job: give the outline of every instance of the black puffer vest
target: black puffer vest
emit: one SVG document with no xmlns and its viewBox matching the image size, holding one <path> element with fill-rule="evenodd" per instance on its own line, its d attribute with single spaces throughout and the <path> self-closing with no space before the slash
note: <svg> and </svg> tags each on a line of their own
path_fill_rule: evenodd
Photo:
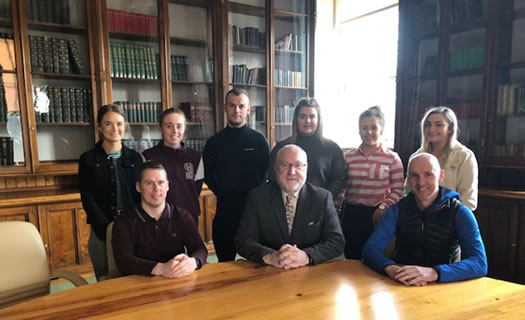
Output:
<svg viewBox="0 0 525 320">
<path fill-rule="evenodd" d="M 411 265 L 417 265 L 431 267 L 442 264 L 449 264 L 455 262 L 459 257 L 459 241 L 456 233 L 455 222 L 456 213 L 459 206 L 459 201 L 455 198 L 451 198 L 447 200 L 438 208 L 431 213 L 426 215 L 420 211 L 417 205 L 412 193 L 411 193 L 399 202 L 399 215 L 396 232 L 396 250 L 394 253 L 393 260 L 400 264 Z M 441 189 L 437 199 L 439 199 L 442 193 Z"/>
</svg>

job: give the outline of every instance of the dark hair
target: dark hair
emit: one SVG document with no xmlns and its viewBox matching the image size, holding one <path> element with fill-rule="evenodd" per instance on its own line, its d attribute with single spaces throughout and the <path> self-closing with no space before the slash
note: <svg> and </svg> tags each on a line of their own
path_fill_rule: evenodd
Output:
<svg viewBox="0 0 525 320">
<path fill-rule="evenodd" d="M 296 143 L 298 135 L 300 135 L 298 129 L 297 120 L 300 110 L 304 107 L 312 107 L 317 111 L 318 123 L 317 129 L 314 135 L 317 139 L 323 140 L 323 133 L 322 135 L 323 128 L 323 124 L 320 107 L 318 103 L 314 98 L 310 97 L 306 97 L 299 100 L 294 111 L 292 122 L 292 130 L 291 143 Z"/>
<path fill-rule="evenodd" d="M 249 96 L 247 91 L 241 88 L 233 88 L 226 93 L 225 98 L 225 99 L 227 103 L 228 96 L 231 94 L 235 96 L 239 96 L 243 94 L 249 99 Z"/>
<path fill-rule="evenodd" d="M 143 176 L 143 172 L 148 169 L 155 169 L 164 170 L 166 173 L 167 175 L 167 172 L 165 168 L 160 162 L 152 160 L 148 160 L 148 161 L 143 162 L 140 169 L 138 180 L 139 184 L 142 180 Z"/>
<path fill-rule="evenodd" d="M 373 117 L 377 118 L 379 121 L 381 128 L 385 128 L 385 122 L 384 115 L 381 110 L 379 106 L 372 106 L 360 114 L 359 119 L 359 125 L 364 118 Z"/>
<path fill-rule="evenodd" d="M 175 113 L 183 116 L 186 124 L 187 117 L 186 119 L 186 115 L 181 109 L 169 108 L 165 110 L 160 116 L 159 122 L 160 126 L 162 126 L 164 118 L 170 114 L 171 114 Z"/>
<path fill-rule="evenodd" d="M 97 118 L 97 122 L 100 126 L 101 125 L 104 115 L 110 112 L 114 112 L 120 114 L 124 119 L 126 122 L 126 115 L 122 108 L 120 106 L 113 104 L 109 104 L 102 106 L 98 111 Z"/>
</svg>

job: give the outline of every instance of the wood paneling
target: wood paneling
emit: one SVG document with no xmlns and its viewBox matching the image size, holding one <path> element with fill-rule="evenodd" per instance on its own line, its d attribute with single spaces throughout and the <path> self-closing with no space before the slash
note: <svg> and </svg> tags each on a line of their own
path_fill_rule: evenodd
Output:
<svg viewBox="0 0 525 320">
<path fill-rule="evenodd" d="M 38 228 L 39 226 L 36 208 L 33 206 L 24 206 L 22 207 L 8 208 L 4 208 L 0 209 L 0 221 L 23 221 L 30 222 Z"/>
</svg>

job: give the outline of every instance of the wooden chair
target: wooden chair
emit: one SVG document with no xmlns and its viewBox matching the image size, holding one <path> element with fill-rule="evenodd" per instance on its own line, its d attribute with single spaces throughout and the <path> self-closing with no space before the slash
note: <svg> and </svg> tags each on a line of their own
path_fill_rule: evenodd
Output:
<svg viewBox="0 0 525 320">
<path fill-rule="evenodd" d="M 58 277 L 63 278 L 71 282 L 76 286 L 87 285 L 87 281 L 77 274 L 72 272 L 66 271 L 59 272 L 50 276 L 48 262 L 46 253 L 42 239 L 38 231 L 34 225 L 28 222 L 16 221 L 8 221 L 4 222 L 0 222 L 0 254 L 1 258 L 0 269 L 0 308 L 24 301 L 49 294 L 50 286 L 50 279 Z"/>
<path fill-rule="evenodd" d="M 122 275 L 119 271 L 116 265 L 114 258 L 112 242 L 112 234 L 113 222 L 111 222 L 108 226 L 106 232 L 106 248 L 107 254 L 108 268 L 108 272 L 107 276 L 104 277 L 103 280 L 119 277 Z"/>
</svg>

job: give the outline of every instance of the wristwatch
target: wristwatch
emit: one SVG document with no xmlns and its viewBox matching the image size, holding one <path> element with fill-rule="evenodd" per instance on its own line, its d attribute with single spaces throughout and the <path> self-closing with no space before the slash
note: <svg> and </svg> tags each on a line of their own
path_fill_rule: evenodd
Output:
<svg viewBox="0 0 525 320">
<path fill-rule="evenodd" d="M 386 205 L 383 203 L 381 203 L 378 208 L 381 210 L 385 210 L 386 209 Z"/>
<path fill-rule="evenodd" d="M 202 266 L 200 259 L 196 257 L 192 257 L 195 259 L 196 263 L 196 270 L 199 270 Z"/>
</svg>

